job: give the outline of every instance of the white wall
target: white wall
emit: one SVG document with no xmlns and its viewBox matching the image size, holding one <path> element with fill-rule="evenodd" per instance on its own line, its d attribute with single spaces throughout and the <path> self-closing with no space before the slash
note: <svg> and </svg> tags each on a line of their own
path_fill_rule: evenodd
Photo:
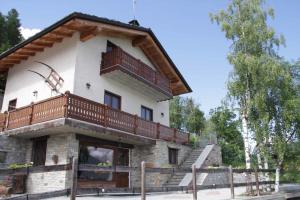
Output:
<svg viewBox="0 0 300 200">
<path fill-rule="evenodd" d="M 78 33 L 71 38 L 65 38 L 63 42 L 54 44 L 53 48 L 48 48 L 25 61 L 13 66 L 9 71 L 4 97 L 2 112 L 7 110 L 9 101 L 13 99 L 17 98 L 17 107 L 28 105 L 32 102 L 35 102 L 58 94 L 54 92 L 49 88 L 42 78 L 37 75 L 27 71 L 29 69 L 39 72 L 45 76 L 49 74 L 48 69 L 44 66 L 34 62 L 35 60 L 44 62 L 51 66 L 61 75 L 64 80 L 64 84 L 60 91 L 63 93 L 68 90 L 72 93 L 92 100 L 100 103 L 104 103 L 104 89 L 122 96 L 122 102 L 121 109 L 126 112 L 140 116 L 141 110 L 141 105 L 148 107 L 153 109 L 153 121 L 169 126 L 169 101 L 158 102 L 154 99 L 150 98 L 133 89 L 126 85 L 122 85 L 116 81 L 100 75 L 101 53 L 106 51 L 107 40 L 109 40 L 117 45 L 130 54 L 147 64 L 152 68 L 155 69 L 151 62 L 149 61 L 140 48 L 131 46 L 131 39 L 119 38 L 114 38 L 103 36 L 97 36 L 85 42 L 80 42 Z M 88 90 L 86 87 L 86 83 L 90 83 L 92 87 Z M 33 91 L 38 91 L 38 96 L 34 98 Z M 164 112 L 164 116 L 160 115 Z"/>
<path fill-rule="evenodd" d="M 66 38 L 60 43 L 56 43 L 50 48 L 45 48 L 43 52 L 38 52 L 35 56 L 29 57 L 29 59 L 21 62 L 20 64 L 15 65 L 9 69 L 6 86 L 3 103 L 2 112 L 7 110 L 9 101 L 13 99 L 17 98 L 17 107 L 19 107 L 27 105 L 34 101 L 38 101 L 58 94 L 52 91 L 42 78 L 37 75 L 27 71 L 28 69 L 36 71 L 44 75 L 44 76 L 48 76 L 50 72 L 46 67 L 33 61 L 41 61 L 53 67 L 64 80 L 64 84 L 60 91 L 60 92 L 64 92 L 68 90 L 73 92 L 74 84 L 75 63 L 76 59 L 77 43 L 79 37 L 78 34 L 74 34 L 72 38 Z M 34 91 L 38 91 L 37 97 L 32 96 Z"/>
<path fill-rule="evenodd" d="M 97 102 L 104 103 L 104 89 L 119 95 L 122 97 L 121 104 L 122 102 L 121 109 L 126 112 L 140 116 L 141 110 L 141 104 L 152 109 L 153 109 L 153 121 L 169 126 L 169 101 L 160 102 L 156 102 L 156 100 L 145 96 L 126 85 L 122 85 L 116 81 L 100 75 L 101 53 L 106 51 L 106 45 L 108 40 L 119 46 L 124 50 L 150 66 L 154 69 L 154 67 L 144 54 L 141 49 L 133 47 L 129 39 L 121 38 L 114 38 L 102 36 L 97 36 L 85 42 L 79 42 L 75 73 L 75 80 L 74 93 L 81 96 L 85 97 Z M 91 89 L 86 89 L 86 83 L 91 83 Z M 162 118 L 161 113 L 165 113 Z"/>
</svg>

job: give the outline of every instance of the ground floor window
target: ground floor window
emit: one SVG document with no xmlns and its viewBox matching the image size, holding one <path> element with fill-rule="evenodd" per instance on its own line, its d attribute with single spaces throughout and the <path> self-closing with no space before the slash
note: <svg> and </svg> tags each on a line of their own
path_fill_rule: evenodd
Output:
<svg viewBox="0 0 300 200">
<path fill-rule="evenodd" d="M 168 149 L 169 153 L 168 151 L 169 157 L 169 164 L 178 164 L 178 149 L 172 148 L 170 148 Z"/>
<path fill-rule="evenodd" d="M 88 164 L 101 166 L 105 167 L 109 167 L 117 165 L 120 166 L 129 166 L 129 149 L 120 147 L 120 145 L 111 143 L 111 144 L 95 139 L 95 141 L 88 141 L 84 140 L 80 141 L 79 164 Z M 109 172 L 79 172 L 78 175 L 79 181 L 79 185 L 82 187 L 88 186 L 99 187 L 129 187 L 129 172 L 115 172 L 117 173 Z"/>
<path fill-rule="evenodd" d="M 113 157 L 114 151 L 111 149 L 107 148 L 103 148 L 92 145 L 81 145 L 80 148 L 79 163 L 82 164 L 89 164 L 102 166 L 106 166 L 108 167 L 113 165 Z M 79 174 L 79 178 L 86 179 L 91 179 L 107 181 L 112 181 L 113 177 L 113 176 L 112 172 L 83 172 Z"/>
</svg>

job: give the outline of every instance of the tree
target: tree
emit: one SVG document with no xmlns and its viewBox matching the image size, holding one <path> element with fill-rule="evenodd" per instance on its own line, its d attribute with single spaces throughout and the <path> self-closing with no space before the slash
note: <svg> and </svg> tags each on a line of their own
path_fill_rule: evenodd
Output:
<svg viewBox="0 0 300 200">
<path fill-rule="evenodd" d="M 205 119 L 204 114 L 200 109 L 200 105 L 195 102 L 193 98 L 185 97 L 187 98 L 180 97 L 178 96 L 173 98 L 170 102 L 170 126 L 173 128 L 182 129 L 192 133 L 200 134 L 204 129 Z"/>
<path fill-rule="evenodd" d="M 5 51 L 11 47 L 21 42 L 23 39 L 19 27 L 20 29 L 21 23 L 20 25 L 19 15 L 16 9 L 11 9 L 6 16 L 4 15 L 0 12 L 0 53 L 4 52 Z M 4 90 L 5 88 L 7 74 L 0 74 L 0 89 Z"/>
<path fill-rule="evenodd" d="M 11 9 L 8 13 L 6 17 L 6 19 L 7 39 L 10 47 L 15 45 L 19 43 L 23 40 L 23 38 L 20 31 L 21 23 L 20 25 L 19 15 L 16 9 Z"/>
<path fill-rule="evenodd" d="M 218 143 L 221 147 L 222 153 L 222 159 L 224 164 L 229 165 L 236 167 L 244 166 L 245 162 L 244 161 L 244 147 L 242 135 L 240 131 L 240 120 L 238 120 L 235 113 L 225 106 L 222 106 L 210 111 L 210 117 L 209 121 L 213 124 L 211 130 L 217 134 Z"/>
<path fill-rule="evenodd" d="M 249 126 L 249 116 L 251 109 L 253 97 L 256 91 L 259 80 L 263 75 L 259 75 L 262 65 L 268 57 L 277 57 L 275 47 L 277 47 L 284 43 L 283 37 L 277 37 L 274 30 L 266 24 L 267 18 L 274 16 L 272 9 L 264 10 L 264 0 L 232 0 L 226 11 L 223 10 L 215 15 L 210 14 L 212 21 L 220 25 L 223 32 L 225 32 L 225 37 L 232 41 L 231 49 L 227 59 L 234 68 L 229 81 L 228 87 L 230 96 L 234 98 L 239 108 L 239 112 L 242 123 L 242 130 L 245 148 L 246 168 L 250 168 L 250 150 L 249 139 L 250 135 Z"/>
<path fill-rule="evenodd" d="M 264 134 L 261 137 L 267 141 L 264 150 L 275 163 L 276 171 L 275 191 L 279 191 L 279 184 L 280 172 L 288 151 L 288 146 L 299 139 L 300 129 L 300 103 L 299 99 L 300 77 L 300 68 L 298 64 L 293 65 L 278 58 L 272 65 L 264 69 L 271 75 L 260 80 L 264 87 L 260 87 L 255 96 L 253 115 L 258 125 L 262 129 Z"/>
</svg>

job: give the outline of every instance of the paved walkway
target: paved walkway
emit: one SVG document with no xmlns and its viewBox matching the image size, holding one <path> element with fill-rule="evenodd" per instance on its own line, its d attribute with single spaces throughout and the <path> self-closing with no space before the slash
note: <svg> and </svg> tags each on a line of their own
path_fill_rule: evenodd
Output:
<svg viewBox="0 0 300 200">
<path fill-rule="evenodd" d="M 226 200 L 230 199 L 230 191 L 229 187 L 224 189 L 220 189 L 202 190 L 198 192 L 198 199 L 201 200 Z M 176 193 L 166 194 L 153 194 L 147 195 L 146 200 L 192 200 L 192 194 L 188 194 L 180 192 Z M 84 196 L 86 197 L 78 197 L 75 199 L 82 200 L 97 200 L 95 199 L 104 200 L 139 200 L 142 198 L 139 196 L 106 196 L 98 197 L 92 196 L 88 197 Z M 245 192 L 245 188 L 243 187 L 239 187 L 241 188 L 235 188 L 235 195 L 239 195 Z M 59 197 L 55 198 L 51 198 L 51 200 L 67 200 L 70 198 L 64 197 Z"/>
</svg>

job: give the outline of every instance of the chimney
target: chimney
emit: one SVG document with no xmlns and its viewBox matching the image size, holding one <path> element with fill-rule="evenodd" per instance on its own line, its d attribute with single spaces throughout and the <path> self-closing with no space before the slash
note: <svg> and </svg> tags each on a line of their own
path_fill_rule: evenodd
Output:
<svg viewBox="0 0 300 200">
<path fill-rule="evenodd" d="M 136 27 L 140 26 L 139 22 L 135 19 L 132 20 L 128 22 L 128 23 L 133 26 L 138 26 Z"/>
</svg>

